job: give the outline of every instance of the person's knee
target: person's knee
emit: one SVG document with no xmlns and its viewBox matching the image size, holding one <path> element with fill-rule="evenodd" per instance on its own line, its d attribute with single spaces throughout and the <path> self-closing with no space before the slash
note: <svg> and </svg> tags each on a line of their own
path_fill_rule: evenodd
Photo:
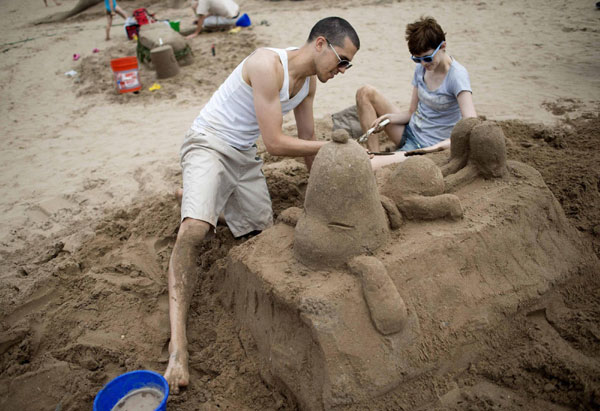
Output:
<svg viewBox="0 0 600 411">
<path fill-rule="evenodd" d="M 211 228 L 210 224 L 204 221 L 190 218 L 186 218 L 181 224 L 179 229 L 178 236 L 177 240 L 194 246 L 198 246 L 206 237 L 207 234 Z"/>
<path fill-rule="evenodd" d="M 356 93 L 356 101 L 358 105 L 362 102 L 368 101 L 372 101 L 374 96 L 376 95 L 377 91 L 374 86 L 368 85 L 366 85 L 359 88 Z"/>
</svg>

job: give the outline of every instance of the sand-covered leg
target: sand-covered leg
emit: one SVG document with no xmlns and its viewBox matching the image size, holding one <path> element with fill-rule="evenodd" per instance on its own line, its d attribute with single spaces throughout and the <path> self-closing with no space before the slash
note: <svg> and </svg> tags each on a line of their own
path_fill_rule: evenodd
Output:
<svg viewBox="0 0 600 411">
<path fill-rule="evenodd" d="M 393 334 L 402 331 L 407 319 L 407 310 L 404 301 L 398 292 L 385 267 L 381 261 L 374 257 L 368 256 L 359 256 L 352 259 L 348 264 L 352 272 L 353 272 L 361 278 L 363 293 L 373 322 L 377 330 L 384 335 Z"/>
<path fill-rule="evenodd" d="M 178 394 L 180 387 L 186 387 L 189 383 L 188 356 L 188 343 L 186 333 L 187 316 L 192 296 L 196 287 L 198 278 L 196 259 L 198 255 L 200 246 L 211 226 L 206 222 L 187 218 L 182 222 L 171 257 L 168 272 L 169 316 L 171 331 L 171 338 L 169 346 L 169 362 L 164 375 L 169 385 L 171 394 Z"/>
</svg>

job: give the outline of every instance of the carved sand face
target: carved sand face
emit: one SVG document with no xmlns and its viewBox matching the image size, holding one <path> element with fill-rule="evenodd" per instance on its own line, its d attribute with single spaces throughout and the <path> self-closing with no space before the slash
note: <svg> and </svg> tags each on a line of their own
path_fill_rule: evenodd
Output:
<svg viewBox="0 0 600 411">
<path fill-rule="evenodd" d="M 294 243 L 294 251 L 298 259 L 305 264 L 312 267 L 343 266 L 350 257 L 371 252 L 387 241 L 389 232 L 385 213 L 381 204 L 370 162 L 363 148 L 354 141 L 348 141 L 336 135 L 334 141 L 321 148 L 315 159 L 309 179 L 305 203 L 305 211 L 296 225 Z"/>
</svg>

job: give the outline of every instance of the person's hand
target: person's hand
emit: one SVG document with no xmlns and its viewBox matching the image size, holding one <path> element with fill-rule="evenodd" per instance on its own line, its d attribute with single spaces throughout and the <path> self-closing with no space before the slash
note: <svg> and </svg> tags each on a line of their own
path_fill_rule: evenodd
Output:
<svg viewBox="0 0 600 411">
<path fill-rule="evenodd" d="M 187 36 L 186 35 L 186 39 L 190 40 L 196 37 L 197 37 L 198 34 L 197 33 L 193 33 L 191 34 Z"/>
<path fill-rule="evenodd" d="M 372 154 L 370 150 L 367 148 L 365 148 L 365 150 L 369 158 L 369 159 L 373 159 L 374 158 L 374 154 Z"/>
<path fill-rule="evenodd" d="M 378 133 L 382 131 L 383 129 L 384 128 L 379 126 L 381 122 L 385 120 L 390 118 L 390 114 L 384 114 L 376 119 L 371 125 L 370 128 L 374 128 L 376 129 L 372 132 L 374 133 Z"/>
</svg>

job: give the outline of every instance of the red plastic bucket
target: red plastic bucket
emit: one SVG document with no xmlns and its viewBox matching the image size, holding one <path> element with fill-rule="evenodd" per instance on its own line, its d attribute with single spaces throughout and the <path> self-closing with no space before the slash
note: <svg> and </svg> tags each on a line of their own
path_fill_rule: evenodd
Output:
<svg viewBox="0 0 600 411">
<path fill-rule="evenodd" d="M 128 57 L 124 57 L 111 60 L 111 67 L 113 71 L 118 93 L 123 93 L 141 90 L 141 84 L 139 79 L 138 64 L 136 56 L 130 56 Z"/>
</svg>

